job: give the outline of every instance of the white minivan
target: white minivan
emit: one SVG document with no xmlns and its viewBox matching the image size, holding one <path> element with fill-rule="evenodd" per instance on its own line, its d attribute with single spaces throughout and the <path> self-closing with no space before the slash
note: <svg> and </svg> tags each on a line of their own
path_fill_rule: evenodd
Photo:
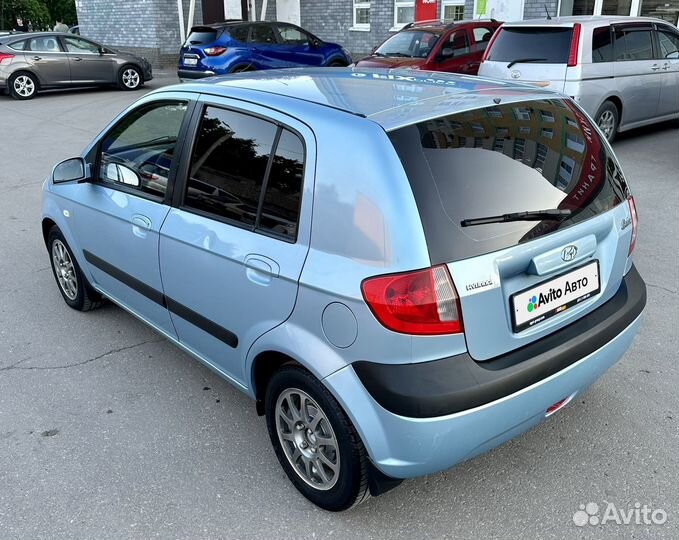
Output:
<svg viewBox="0 0 679 540">
<path fill-rule="evenodd" d="M 504 23 L 492 38 L 480 66 L 479 75 L 535 84 L 570 96 L 589 113 L 610 141 L 618 132 L 657 122 L 679 118 L 679 30 L 665 21 L 653 18 L 629 17 L 603 17 L 565 17 Z"/>
</svg>

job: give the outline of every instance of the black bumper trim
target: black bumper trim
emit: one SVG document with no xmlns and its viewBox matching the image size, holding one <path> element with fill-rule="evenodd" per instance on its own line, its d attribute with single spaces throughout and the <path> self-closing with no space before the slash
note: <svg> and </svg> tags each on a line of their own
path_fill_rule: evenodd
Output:
<svg viewBox="0 0 679 540">
<path fill-rule="evenodd" d="M 617 293 L 607 302 L 594 311 L 566 327 L 530 344 L 506 354 L 483 362 L 477 362 L 467 353 L 429 362 L 409 364 L 387 364 L 359 361 L 352 364 L 360 380 L 374 399 L 383 407 L 393 413 L 408 417 L 420 418 L 441 416 L 467 410 L 502 398 L 542 380 L 600 349 L 617 336 L 641 314 L 646 303 L 646 285 L 633 266 L 623 280 Z"/>
<path fill-rule="evenodd" d="M 209 73 L 202 71 L 178 70 L 178 78 L 183 79 L 198 79 L 215 76 L 215 73 Z"/>
</svg>

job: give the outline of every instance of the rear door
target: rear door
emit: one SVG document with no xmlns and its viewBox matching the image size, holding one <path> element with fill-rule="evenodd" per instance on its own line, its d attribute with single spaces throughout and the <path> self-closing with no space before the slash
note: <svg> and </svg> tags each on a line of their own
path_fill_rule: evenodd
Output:
<svg viewBox="0 0 679 540">
<path fill-rule="evenodd" d="M 278 35 L 279 43 L 273 56 L 279 60 L 281 67 L 312 66 L 318 66 L 322 65 L 324 57 L 319 48 L 315 47 L 312 43 L 311 37 L 305 32 L 296 26 L 289 24 L 279 24 L 274 25 Z"/>
<path fill-rule="evenodd" d="M 77 84 L 98 83 L 96 84 L 116 82 L 117 75 L 115 68 L 116 64 L 114 59 L 109 55 L 102 54 L 100 50 L 100 46 L 92 42 L 76 36 L 62 36 L 60 38 L 67 53 L 71 74 L 71 82 Z"/>
<path fill-rule="evenodd" d="M 31 66 L 32 70 L 38 77 L 42 85 L 66 85 L 70 83 L 70 71 L 68 57 L 62 48 L 57 36 L 45 36 L 31 38 L 26 41 L 27 45 L 24 49 L 24 57 L 27 63 Z"/>
<path fill-rule="evenodd" d="M 616 87 L 623 103 L 622 123 L 629 123 L 653 119 L 658 113 L 658 107 L 663 79 L 662 61 L 655 58 L 653 46 L 653 30 L 652 25 L 645 23 L 628 23 L 613 26 L 614 34 L 615 74 Z"/>
<path fill-rule="evenodd" d="M 532 83 L 536 82 L 545 87 L 558 92 L 563 92 L 574 25 L 528 26 L 503 26 L 498 29 L 498 33 L 493 42 L 487 58 L 483 63 L 480 70 L 481 75 L 495 78 L 516 80 L 517 82 Z"/>
<path fill-rule="evenodd" d="M 658 111 L 658 116 L 662 116 L 666 115 L 679 113 L 679 33 L 677 30 L 665 25 L 656 25 L 657 31 L 657 40 L 658 46 L 656 52 L 656 57 L 660 63 L 661 69 L 662 85 L 661 85 Z"/>
<path fill-rule="evenodd" d="M 474 359 L 484 361 L 525 345 L 567 325 L 602 305 L 617 292 L 625 271 L 632 232 L 625 181 L 615 160 L 584 113 L 568 100 L 552 98 L 502 104 L 439 118 L 389 133 L 409 179 L 421 217 L 432 265 L 447 264 L 459 293 L 468 349 Z M 571 214 L 557 219 L 465 225 L 463 220 L 545 209 L 569 210 Z"/>
<path fill-rule="evenodd" d="M 285 66 L 281 66 L 279 45 L 273 25 L 265 23 L 258 23 L 251 25 L 248 40 L 252 49 L 254 65 L 258 69 L 270 69 Z"/>
<path fill-rule="evenodd" d="M 160 258 L 163 284 L 173 322 L 182 343 L 234 380 L 247 384 L 248 377 L 243 371 L 246 353 L 256 338 L 287 319 L 294 307 L 300 274 L 308 250 L 315 153 L 312 134 L 307 127 L 291 118 L 262 107 L 253 106 L 244 111 L 240 102 L 206 96 L 194 118 L 197 134 L 192 148 L 187 146 L 173 205 L 161 229 Z"/>
</svg>

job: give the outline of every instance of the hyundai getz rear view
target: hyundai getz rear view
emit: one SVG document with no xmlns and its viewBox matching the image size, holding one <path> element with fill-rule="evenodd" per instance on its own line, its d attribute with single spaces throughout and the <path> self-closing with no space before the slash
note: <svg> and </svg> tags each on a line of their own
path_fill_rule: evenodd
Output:
<svg viewBox="0 0 679 540">
<path fill-rule="evenodd" d="M 418 76 L 405 72 L 339 69 L 269 72 L 166 88 L 152 93 L 120 115 L 81 156 L 58 165 L 44 188 L 43 229 L 58 286 L 69 307 L 90 310 L 107 298 L 125 308 L 256 400 L 257 412 L 264 415 L 277 460 L 300 493 L 324 509 L 343 510 L 395 486 L 403 479 L 438 472 L 497 446 L 561 410 L 626 353 L 637 330 L 646 299 L 645 285 L 632 263 L 638 216 L 629 186 L 609 145 L 574 102 L 546 91 L 443 74 Z"/>
</svg>

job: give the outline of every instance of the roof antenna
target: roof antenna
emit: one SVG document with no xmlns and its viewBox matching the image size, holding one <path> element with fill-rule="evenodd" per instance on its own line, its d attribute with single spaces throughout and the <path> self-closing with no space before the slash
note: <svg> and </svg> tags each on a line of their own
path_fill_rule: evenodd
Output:
<svg viewBox="0 0 679 540">
<path fill-rule="evenodd" d="M 552 18 L 546 5 L 547 4 L 543 4 L 543 6 L 547 16 L 547 20 L 551 20 Z"/>
</svg>

